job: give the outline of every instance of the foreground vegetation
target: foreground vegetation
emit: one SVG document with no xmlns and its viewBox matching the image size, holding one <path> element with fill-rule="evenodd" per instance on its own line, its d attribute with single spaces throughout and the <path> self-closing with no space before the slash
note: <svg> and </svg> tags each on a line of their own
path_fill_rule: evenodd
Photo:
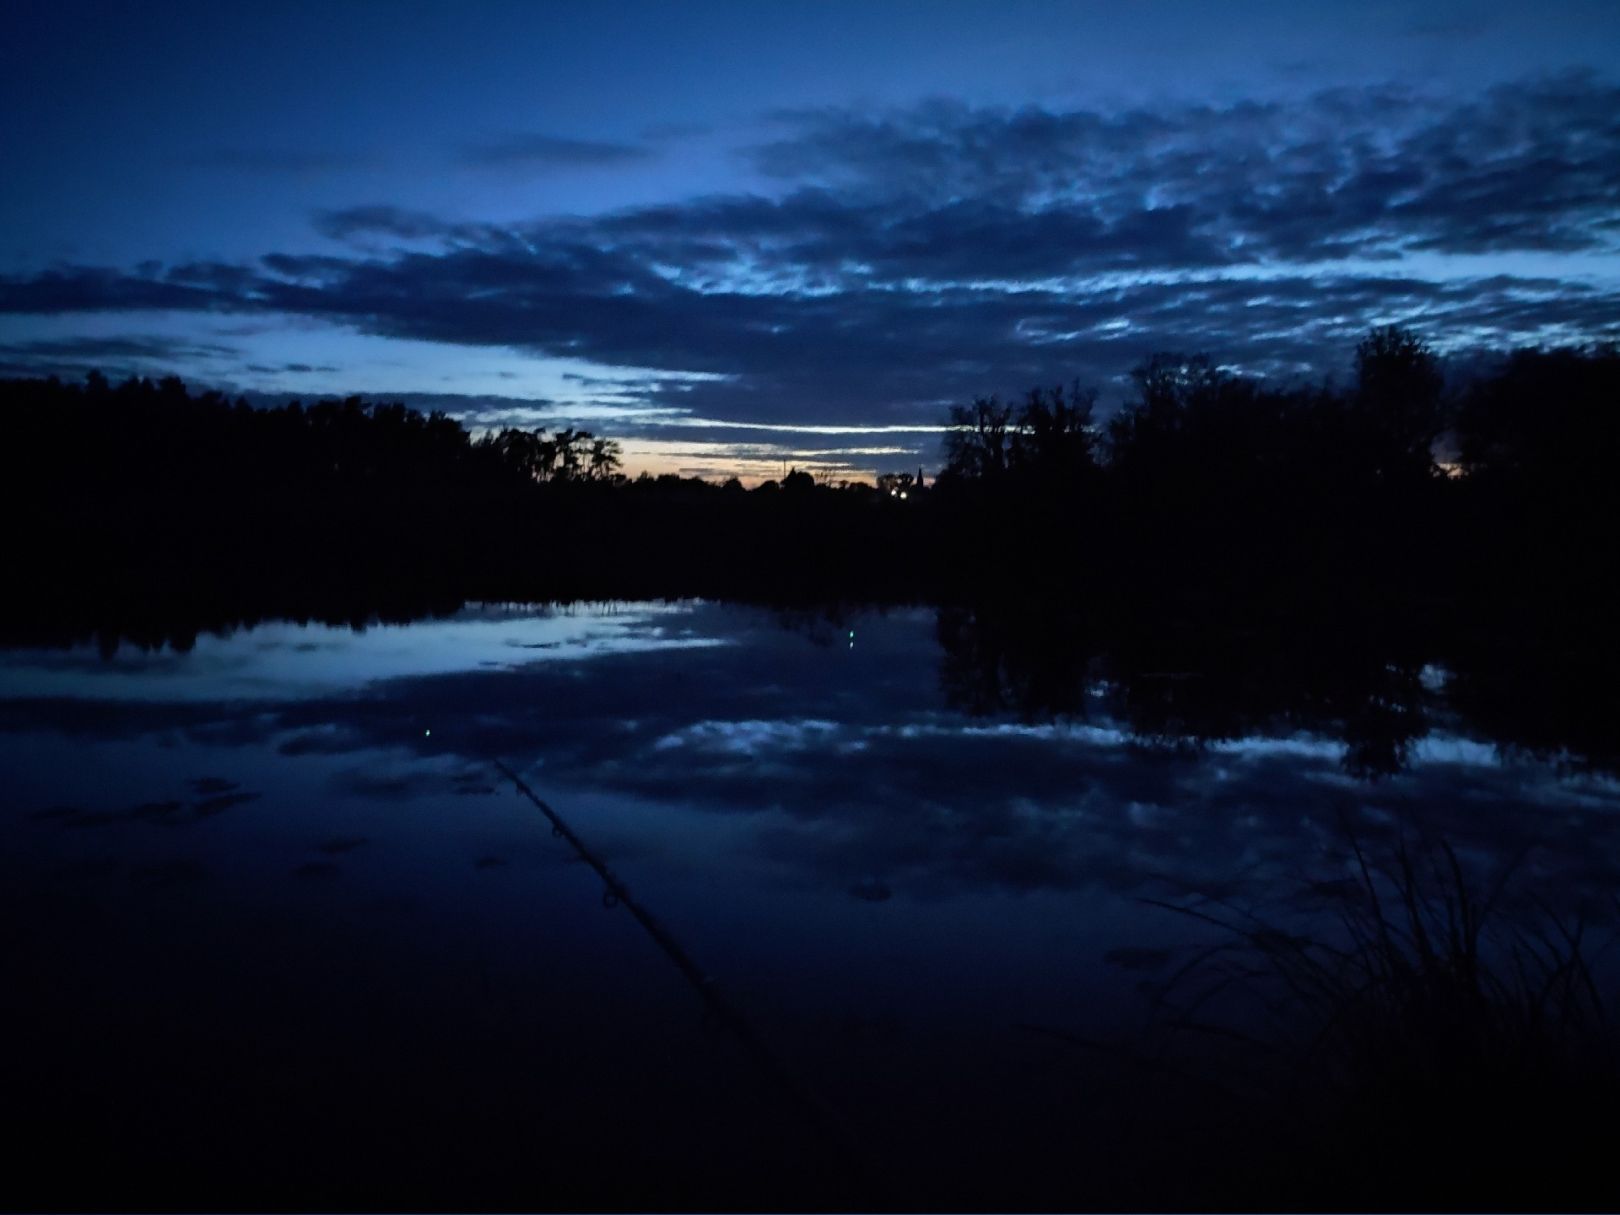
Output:
<svg viewBox="0 0 1620 1215">
<path fill-rule="evenodd" d="M 1611 1206 L 1615 1184 L 1602 1170 L 1620 1093 L 1620 1025 L 1614 1018 L 1613 948 L 1620 903 L 1559 890 L 1535 879 L 1526 856 L 1490 862 L 1461 855 L 1446 839 L 1411 834 L 1404 824 L 1354 831 L 1347 825 L 1291 899 L 1251 901 L 1232 891 L 1179 891 L 1156 903 L 1207 934 L 1206 943 L 1180 951 L 1162 984 L 1150 985 L 1153 1006 L 1135 1043 L 1089 1044 L 1130 1059 L 1166 1105 L 1191 1100 L 1206 1120 L 1196 1154 L 1208 1153 L 1199 1205 L 1268 1209 L 1596 1209 Z"/>
</svg>

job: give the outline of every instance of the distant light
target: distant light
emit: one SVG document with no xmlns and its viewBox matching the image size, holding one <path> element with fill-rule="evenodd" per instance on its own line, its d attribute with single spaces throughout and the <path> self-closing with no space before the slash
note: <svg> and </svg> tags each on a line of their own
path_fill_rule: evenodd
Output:
<svg viewBox="0 0 1620 1215">
<path fill-rule="evenodd" d="M 855 636 L 855 631 L 850 629 L 848 635 L 852 641 Z"/>
<path fill-rule="evenodd" d="M 907 492 L 902 491 L 897 496 L 902 500 L 906 500 L 908 496 Z"/>
<path fill-rule="evenodd" d="M 424 737 L 431 736 L 431 729 L 424 729 Z"/>
</svg>

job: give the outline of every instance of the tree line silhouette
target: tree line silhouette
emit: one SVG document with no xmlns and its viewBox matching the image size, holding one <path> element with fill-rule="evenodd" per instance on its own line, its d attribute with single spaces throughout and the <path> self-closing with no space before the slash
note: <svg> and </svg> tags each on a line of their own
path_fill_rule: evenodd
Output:
<svg viewBox="0 0 1620 1215">
<path fill-rule="evenodd" d="M 780 600 L 962 601 L 1054 595 L 1086 600 L 1090 611 L 1263 622 L 1444 614 L 1452 624 L 1527 628 L 1549 634 L 1575 623 L 1600 627 L 1615 603 L 1620 445 L 1620 355 L 1613 349 L 1520 350 L 1450 391 L 1435 353 L 1412 332 L 1385 327 L 1359 343 L 1350 386 L 1281 386 L 1231 372 L 1207 356 L 1156 355 L 1136 368 L 1131 396 L 1105 424 L 1096 418 L 1096 393 L 1077 386 L 1034 389 L 1016 403 L 985 396 L 950 411 L 938 477 L 888 474 L 876 485 L 824 485 L 802 470 L 752 490 L 673 476 L 626 478 L 618 443 L 586 432 L 507 429 L 476 436 L 453 417 L 355 398 L 261 409 L 169 379 L 0 381 L 7 441 L 0 456 L 16 588 L 2 614 L 34 626 L 82 629 L 113 614 L 154 622 L 187 606 L 195 618 L 408 615 L 473 599 L 707 595 Z"/>
<path fill-rule="evenodd" d="M 1620 500 L 1613 470 L 1620 455 L 1620 357 L 1614 349 L 1517 351 L 1467 385 L 1448 394 L 1436 355 L 1412 333 L 1385 327 L 1358 345 L 1351 387 L 1278 387 L 1227 372 L 1206 356 L 1156 355 L 1134 371 L 1135 395 L 1102 427 L 1092 421 L 1093 394 L 1075 388 L 1034 391 L 1018 407 L 983 398 L 953 411 L 940 497 L 954 498 L 953 531 L 1003 566 L 997 580 L 1071 583 L 1077 566 L 1161 594 L 1283 589 L 1292 603 L 1386 598 L 1392 593 L 1486 600 L 1504 607 L 1585 611 L 1613 593 L 1616 565 L 1608 530 Z"/>
</svg>

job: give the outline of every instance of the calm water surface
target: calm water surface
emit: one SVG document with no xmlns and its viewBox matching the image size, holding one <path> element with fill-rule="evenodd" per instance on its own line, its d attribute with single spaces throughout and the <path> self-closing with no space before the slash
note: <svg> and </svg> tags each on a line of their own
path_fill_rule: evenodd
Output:
<svg viewBox="0 0 1620 1215">
<path fill-rule="evenodd" d="M 1102 1189 L 1122 1111 L 1095 1055 L 1073 1039 L 1104 1040 L 1148 1018 L 1149 995 L 1200 935 L 1196 924 L 1143 901 L 1197 894 L 1287 907 L 1306 881 L 1345 876 L 1345 827 L 1377 840 L 1406 825 L 1442 836 L 1482 869 L 1513 859 L 1567 899 L 1612 893 L 1620 785 L 1600 771 L 1507 748 L 1448 709 L 1448 671 L 1423 666 L 1408 683 L 1422 720 L 1391 740 L 1285 722 L 1177 733 L 1161 712 L 1198 674 L 1151 671 L 1135 687 L 1081 670 L 1061 698 L 1004 696 L 986 640 L 930 609 L 819 615 L 686 603 L 469 609 L 451 619 L 357 630 L 278 623 L 200 639 L 188 650 L 13 650 L 0 655 L 0 875 L 5 901 L 11 1104 L 23 1123 L 22 1205 L 433 1206 L 1015 1205 L 1020 1194 L 1080 1207 Z M 602 879 L 493 765 L 521 773 L 712 981 L 768 1057 L 739 1042 L 627 908 L 605 906 Z M 66 1177 L 44 1162 L 64 1146 L 98 1163 Z M 1369 772 L 1368 746 L 1397 760 Z"/>
</svg>

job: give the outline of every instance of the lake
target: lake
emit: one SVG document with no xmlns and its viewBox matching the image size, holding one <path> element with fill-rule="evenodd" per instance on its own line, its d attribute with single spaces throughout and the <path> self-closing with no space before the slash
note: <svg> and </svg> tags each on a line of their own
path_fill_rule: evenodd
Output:
<svg viewBox="0 0 1620 1215">
<path fill-rule="evenodd" d="M 797 610 L 683 602 L 471 607 L 445 618 L 356 629 L 275 621 L 145 649 L 118 641 L 0 651 L 1 864 L 15 1204 L 34 1207 L 456 1207 L 597 1208 L 1102 1205 L 1194 1201 L 1231 1144 L 1208 1130 L 1195 1083 L 1155 1089 L 1136 1064 L 1186 961 L 1227 931 L 1161 904 L 1306 922 L 1309 896 L 1356 886 L 1358 845 L 1377 863 L 1408 841 L 1442 841 L 1470 879 L 1505 873 L 1560 914 L 1612 921 L 1620 786 L 1607 759 L 1612 723 L 1561 739 L 1519 681 L 1414 655 L 1351 654 L 1327 638 L 1308 656 L 1259 657 L 1265 640 L 1170 654 L 1080 638 L 1067 625 L 938 608 Z"/>
</svg>

